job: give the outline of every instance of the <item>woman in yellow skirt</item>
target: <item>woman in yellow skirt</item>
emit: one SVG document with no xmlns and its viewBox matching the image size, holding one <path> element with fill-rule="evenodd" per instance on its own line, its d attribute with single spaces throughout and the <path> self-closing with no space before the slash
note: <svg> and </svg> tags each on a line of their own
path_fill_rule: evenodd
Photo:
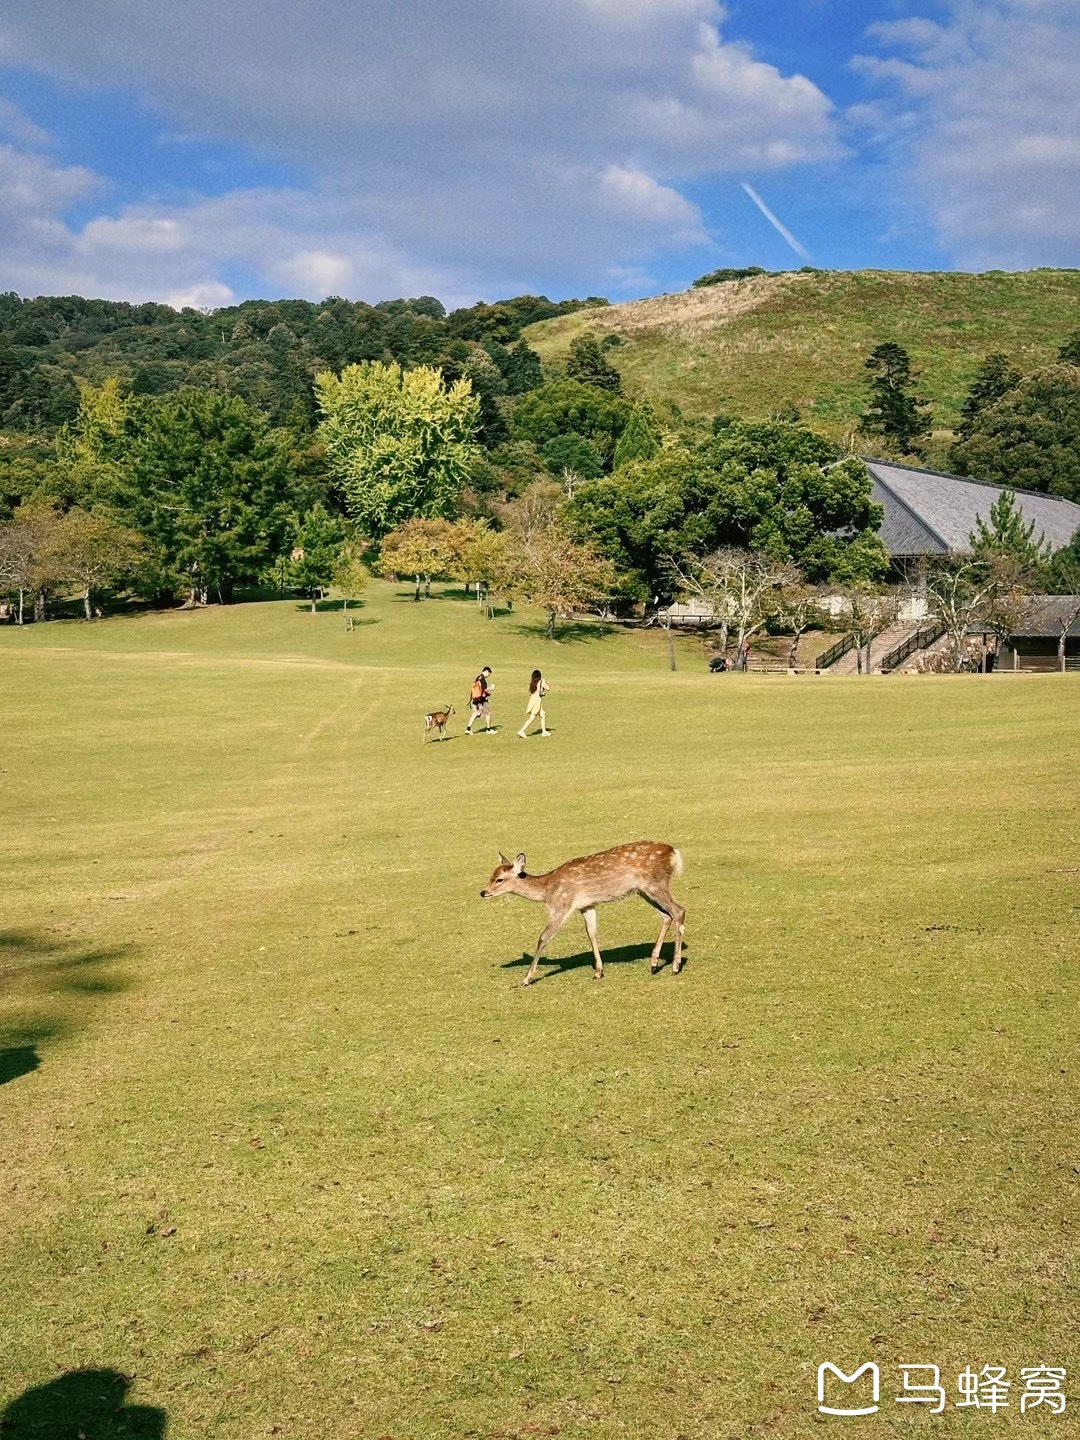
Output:
<svg viewBox="0 0 1080 1440">
<path fill-rule="evenodd" d="M 546 718 L 543 706 L 543 700 L 549 689 L 539 669 L 532 671 L 530 683 L 526 718 L 521 729 L 517 732 L 520 738 L 526 738 L 529 725 L 538 719 L 541 725 L 541 734 L 546 737 L 551 734 L 546 725 Z"/>
</svg>

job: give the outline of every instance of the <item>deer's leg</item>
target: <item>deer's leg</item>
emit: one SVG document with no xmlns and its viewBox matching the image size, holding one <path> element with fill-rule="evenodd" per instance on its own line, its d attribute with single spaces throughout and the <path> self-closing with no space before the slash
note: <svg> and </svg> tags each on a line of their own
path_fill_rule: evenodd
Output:
<svg viewBox="0 0 1080 1440">
<path fill-rule="evenodd" d="M 526 986 L 534 981 L 540 959 L 546 946 L 563 925 L 567 917 L 568 911 L 557 912 L 549 911 L 549 920 L 539 938 L 534 956 L 529 970 L 522 984 Z"/>
<path fill-rule="evenodd" d="M 682 948 L 684 933 L 685 909 L 674 899 L 667 884 L 659 884 L 647 891 L 642 890 L 643 897 L 661 911 L 663 916 L 660 932 L 652 953 L 650 964 L 654 973 L 659 967 L 662 946 L 672 922 L 676 925 L 675 951 L 672 968 L 674 974 L 680 972 L 682 961 Z"/>
<path fill-rule="evenodd" d="M 581 912 L 589 938 L 594 958 L 594 968 L 595 978 L 603 979 L 603 964 L 597 936 L 597 913 L 595 908 L 587 908 Z"/>
</svg>

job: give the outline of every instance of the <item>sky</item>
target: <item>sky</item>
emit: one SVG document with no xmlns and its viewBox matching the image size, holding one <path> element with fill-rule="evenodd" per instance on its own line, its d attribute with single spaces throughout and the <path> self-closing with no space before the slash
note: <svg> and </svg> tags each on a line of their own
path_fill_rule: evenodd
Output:
<svg viewBox="0 0 1080 1440">
<path fill-rule="evenodd" d="M 214 308 L 252 297 L 383 299 L 428 293 L 454 306 L 526 293 L 623 299 L 681 289 L 720 266 L 985 270 L 1080 265 L 1080 0 L 542 0 L 177 0 L 40 0 L 0 10 L 0 291 L 93 296 Z"/>
</svg>

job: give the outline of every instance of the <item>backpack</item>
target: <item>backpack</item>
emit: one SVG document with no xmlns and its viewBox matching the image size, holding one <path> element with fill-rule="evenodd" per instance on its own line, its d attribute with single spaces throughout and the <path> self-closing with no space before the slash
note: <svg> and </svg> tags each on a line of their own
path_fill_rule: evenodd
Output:
<svg viewBox="0 0 1080 1440">
<path fill-rule="evenodd" d="M 486 690 L 485 684 L 480 676 L 472 683 L 470 698 L 472 702 L 477 702 L 481 701 L 485 698 Z"/>
</svg>

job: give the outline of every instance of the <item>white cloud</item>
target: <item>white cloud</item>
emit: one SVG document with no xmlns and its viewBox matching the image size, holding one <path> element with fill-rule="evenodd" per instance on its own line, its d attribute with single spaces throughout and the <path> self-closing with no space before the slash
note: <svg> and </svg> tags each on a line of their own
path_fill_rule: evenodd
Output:
<svg viewBox="0 0 1080 1440">
<path fill-rule="evenodd" d="M 837 124 L 829 99 L 803 75 L 785 75 L 721 33 L 725 10 L 713 0 L 478 0 L 452 7 L 439 0 L 326 0 L 317 6 L 309 0 L 188 0 L 181 6 L 140 5 L 133 0 L 82 0 L 73 24 L 70 0 L 37 0 L 0 20 L 0 50 L 19 63 L 86 86 L 132 86 L 162 115 L 162 132 L 229 141 L 305 169 L 311 177 L 306 211 L 286 193 L 263 192 L 243 230 L 210 236 L 199 229 L 216 212 L 211 201 L 170 208 L 148 203 L 96 221 L 78 238 L 84 254 L 130 249 L 140 257 L 138 270 L 163 293 L 228 279 L 217 272 L 177 280 L 171 270 L 227 253 L 275 283 L 377 296 L 363 288 L 393 274 L 444 277 L 457 293 L 490 294 L 515 285 L 600 283 L 613 265 L 632 269 L 657 254 L 703 241 L 700 214 L 678 189 L 689 178 L 742 174 L 820 160 L 838 153 Z"/>
<path fill-rule="evenodd" d="M 959 264 L 970 268 L 1075 265 L 1080 251 L 1080 6 L 1072 0 L 955 0 L 947 23 L 915 19 L 876 25 L 871 33 L 878 42 L 908 52 L 898 57 L 858 57 L 858 68 L 874 80 L 899 89 L 908 102 L 906 134 L 894 133 L 901 179 L 933 216 L 940 241 Z"/>
</svg>

